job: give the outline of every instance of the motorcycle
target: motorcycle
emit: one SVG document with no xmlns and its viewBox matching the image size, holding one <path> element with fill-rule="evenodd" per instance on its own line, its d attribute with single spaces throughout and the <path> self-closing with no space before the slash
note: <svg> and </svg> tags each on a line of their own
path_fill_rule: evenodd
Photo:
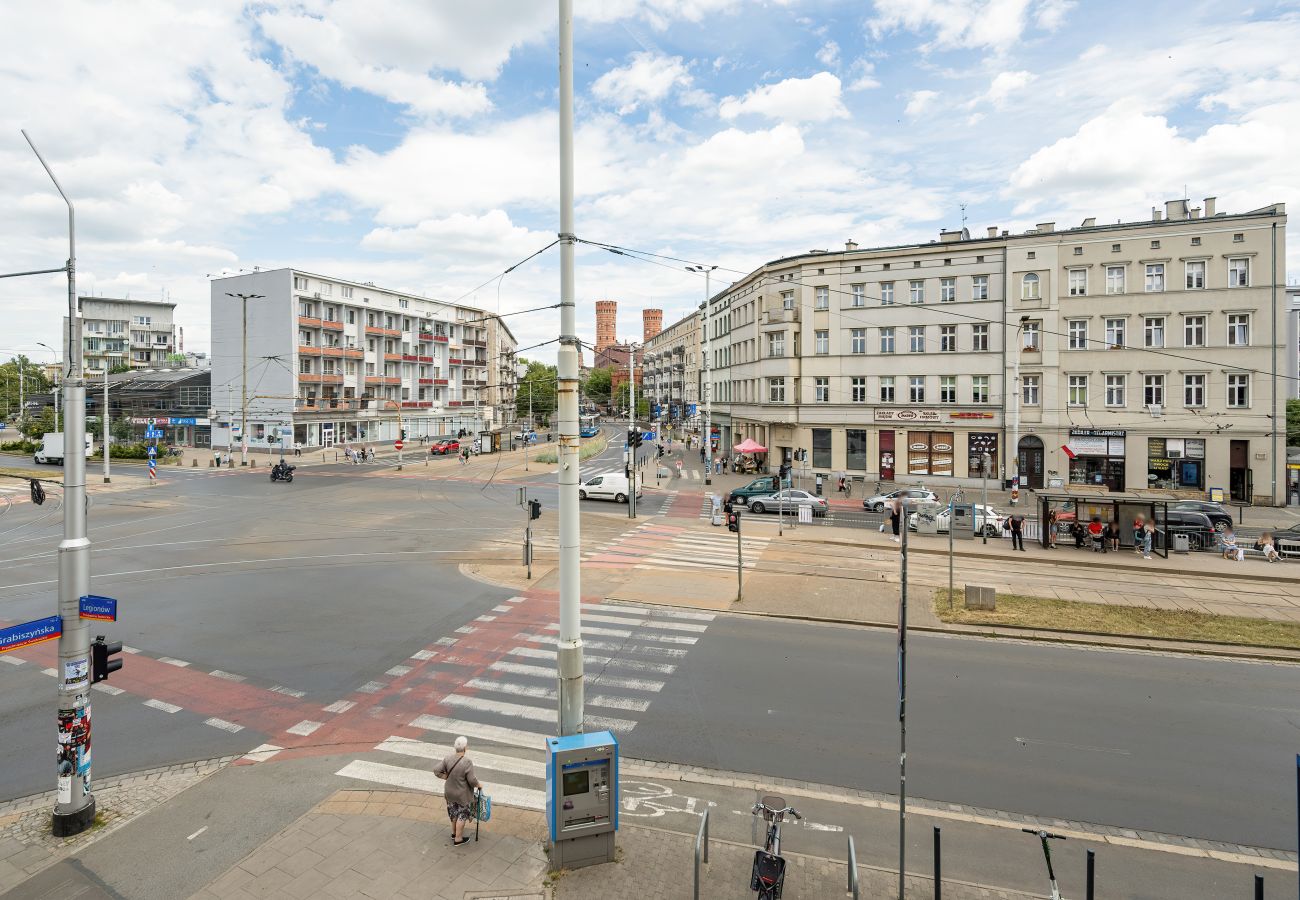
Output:
<svg viewBox="0 0 1300 900">
<path fill-rule="evenodd" d="M 292 482 L 293 478 L 293 472 L 297 467 L 281 462 L 272 467 L 270 475 L 270 481 L 275 482 L 282 481 L 288 483 Z"/>
</svg>

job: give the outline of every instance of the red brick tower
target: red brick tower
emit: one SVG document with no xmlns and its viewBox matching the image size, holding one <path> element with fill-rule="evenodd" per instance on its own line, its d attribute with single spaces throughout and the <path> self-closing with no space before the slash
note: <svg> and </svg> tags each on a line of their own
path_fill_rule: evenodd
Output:
<svg viewBox="0 0 1300 900">
<path fill-rule="evenodd" d="M 662 325 L 663 313 L 662 309 L 654 309 L 648 308 L 643 310 L 642 316 L 643 320 L 643 342 L 647 343 L 656 335 L 662 331 Z"/>
<path fill-rule="evenodd" d="M 595 348 L 597 353 L 617 343 L 616 327 L 617 309 L 617 301 L 609 300 L 599 300 L 595 302 L 596 308 L 596 341 Z"/>
</svg>

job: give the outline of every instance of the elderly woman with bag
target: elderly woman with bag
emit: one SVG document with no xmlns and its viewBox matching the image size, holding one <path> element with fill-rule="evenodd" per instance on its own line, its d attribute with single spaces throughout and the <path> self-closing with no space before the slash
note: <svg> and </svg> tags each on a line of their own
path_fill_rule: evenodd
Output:
<svg viewBox="0 0 1300 900">
<path fill-rule="evenodd" d="M 461 735 L 453 742 L 454 753 L 444 758 L 433 771 L 435 775 L 446 782 L 444 792 L 448 813 L 453 829 L 453 846 L 468 843 L 470 839 L 462 836 L 465 823 L 475 818 L 476 801 L 474 790 L 482 787 L 476 776 L 472 761 L 466 755 L 468 739 Z"/>
</svg>

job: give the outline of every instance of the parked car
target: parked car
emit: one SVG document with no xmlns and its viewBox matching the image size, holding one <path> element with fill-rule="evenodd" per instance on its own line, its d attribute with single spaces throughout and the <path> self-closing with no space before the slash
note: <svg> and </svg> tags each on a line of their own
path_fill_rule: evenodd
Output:
<svg viewBox="0 0 1300 900">
<path fill-rule="evenodd" d="M 631 492 L 630 487 L 630 482 L 627 476 L 620 474 L 606 474 L 595 476 L 579 484 L 579 496 L 580 500 L 593 499 L 599 499 L 612 500 L 617 503 L 627 503 Z M 640 484 L 638 484 L 637 497 L 641 497 L 643 492 Z"/>
<path fill-rule="evenodd" d="M 1007 515 L 997 511 L 994 507 L 975 504 L 975 534 L 984 533 L 991 537 L 1000 536 Z M 941 533 L 947 533 L 950 527 L 949 520 L 949 511 L 948 507 L 943 507 L 936 515 L 937 530 Z M 908 524 L 909 530 L 916 531 L 918 514 L 913 512 L 909 517 Z"/>
<path fill-rule="evenodd" d="M 1210 520 L 1215 530 L 1221 532 L 1233 525 L 1233 518 L 1231 512 L 1221 504 L 1207 501 L 1193 500 L 1183 500 L 1169 504 L 1169 510 L 1186 510 L 1204 513 Z"/>
<path fill-rule="evenodd" d="M 461 447 L 459 441 L 455 439 L 444 439 L 436 442 L 429 448 L 430 455 L 438 455 L 459 454 Z"/>
<path fill-rule="evenodd" d="M 740 502 L 747 505 L 750 499 L 754 497 L 773 494 L 780 489 L 777 475 L 770 475 L 755 479 L 744 486 L 733 490 L 729 493 L 727 498 L 728 502 Z"/>
<path fill-rule="evenodd" d="M 874 512 L 883 512 L 894 499 L 900 499 L 906 502 L 939 502 L 939 498 L 934 492 L 924 489 L 913 488 L 900 490 L 885 494 L 869 497 L 863 500 L 863 509 Z"/>
<path fill-rule="evenodd" d="M 778 513 L 783 509 L 788 514 L 796 514 L 801 506 L 811 506 L 812 514 L 817 517 L 825 516 L 828 510 L 828 500 L 798 489 L 786 489 L 779 492 L 751 497 L 748 502 L 748 507 L 751 512 L 758 514 L 766 512 Z"/>
<path fill-rule="evenodd" d="M 1171 534 L 1184 533 L 1188 535 L 1190 551 L 1213 548 L 1218 538 L 1214 525 L 1205 513 L 1192 510 L 1175 509 L 1171 503 L 1165 522 L 1157 522 L 1157 532 L 1166 531 Z M 1164 546 L 1172 546 L 1172 540 L 1167 545 L 1161 542 Z"/>
</svg>

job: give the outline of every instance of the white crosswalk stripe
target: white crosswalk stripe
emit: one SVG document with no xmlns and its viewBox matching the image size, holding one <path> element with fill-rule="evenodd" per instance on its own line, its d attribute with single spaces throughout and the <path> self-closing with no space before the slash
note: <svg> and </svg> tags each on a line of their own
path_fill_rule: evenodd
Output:
<svg viewBox="0 0 1300 900">
<path fill-rule="evenodd" d="M 335 774 L 364 784 L 441 794 L 445 784 L 433 774 L 435 766 L 452 753 L 452 744 L 459 735 L 471 739 L 469 755 L 495 802 L 530 809 L 545 808 L 545 743 L 555 731 L 557 716 L 557 626 L 537 622 L 530 608 L 519 608 L 528 617 L 511 624 L 515 608 L 494 610 L 499 620 L 485 625 L 496 634 L 469 633 L 460 638 L 455 652 L 439 653 L 424 662 L 433 669 L 465 678 L 451 692 L 436 698 L 441 715 L 425 714 L 411 720 L 405 735 L 391 735 L 365 754 L 347 762 Z M 586 679 L 584 729 L 589 732 L 608 729 L 621 737 L 636 729 L 638 718 L 649 711 L 696 642 L 706 637 L 715 614 L 617 603 L 583 604 Z M 495 658 L 479 660 L 480 640 L 495 652 Z M 525 630 L 500 632 L 503 622 Z M 513 632 L 515 647 L 504 638 Z"/>
</svg>

